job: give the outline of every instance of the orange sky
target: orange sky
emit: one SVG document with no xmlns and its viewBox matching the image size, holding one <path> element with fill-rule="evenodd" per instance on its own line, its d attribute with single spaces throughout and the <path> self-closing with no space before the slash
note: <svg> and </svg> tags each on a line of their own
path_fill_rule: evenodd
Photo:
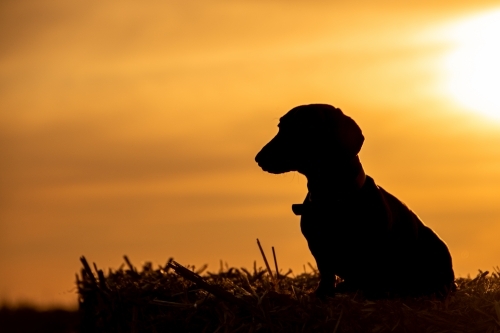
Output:
<svg viewBox="0 0 500 333">
<path fill-rule="evenodd" d="M 32 2 L 16 0 L 0 2 L 0 242 L 0 301 L 72 306 L 77 304 L 72 282 L 82 254 L 102 268 L 118 267 L 126 253 L 136 265 L 148 260 L 162 265 L 171 256 L 183 264 L 209 264 L 209 269 L 217 270 L 221 258 L 233 266 L 251 266 L 254 260 L 263 265 L 255 241 L 258 236 L 268 252 L 275 245 L 280 266 L 300 271 L 304 263 L 314 263 L 290 206 L 303 200 L 307 182 L 300 174 L 272 175 L 262 172 L 253 161 L 256 152 L 276 133 L 278 118 L 295 105 L 321 102 L 338 106 L 359 123 L 367 139 L 360 155 L 365 169 L 379 184 L 402 200 L 449 244 L 458 276 L 500 265 L 500 205 L 500 122 L 469 109 L 445 93 L 446 75 L 442 63 L 454 46 L 438 30 L 477 14 L 494 10 L 496 1 L 423 1 L 409 5 L 394 1 L 356 1 L 338 5 L 333 2 L 285 1 L 208 1 L 204 2 L 166 1 L 122 2 L 54 1 Z"/>
</svg>

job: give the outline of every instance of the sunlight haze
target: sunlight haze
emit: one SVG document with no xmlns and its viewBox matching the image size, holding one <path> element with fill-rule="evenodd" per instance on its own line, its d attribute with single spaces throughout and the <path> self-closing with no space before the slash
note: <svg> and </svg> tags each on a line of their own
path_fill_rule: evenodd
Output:
<svg viewBox="0 0 500 333">
<path fill-rule="evenodd" d="M 452 50 L 446 59 L 444 68 L 449 72 L 448 89 L 454 99 L 470 110 L 486 115 L 500 122 L 500 99 L 499 95 L 500 81 L 500 43 L 498 43 L 498 35 L 500 31 L 500 10 L 475 15 L 453 24 L 447 29 L 448 37 L 454 45 Z"/>
</svg>

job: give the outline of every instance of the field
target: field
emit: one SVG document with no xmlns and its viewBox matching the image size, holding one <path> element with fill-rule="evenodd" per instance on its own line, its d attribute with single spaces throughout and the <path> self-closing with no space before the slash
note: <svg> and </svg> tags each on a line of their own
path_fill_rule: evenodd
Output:
<svg viewBox="0 0 500 333">
<path fill-rule="evenodd" d="M 77 311 L 72 311 L 65 309 L 55 309 L 41 310 L 32 305 L 24 304 L 26 305 L 13 306 L 5 304 L 0 306 L 0 332 L 5 333 L 74 333 L 78 332 L 79 322 L 79 315 Z"/>
<path fill-rule="evenodd" d="M 480 271 L 475 278 L 461 278 L 457 280 L 458 291 L 444 301 L 431 298 L 381 300 L 368 300 L 357 294 L 347 294 L 321 300 L 316 298 L 312 293 L 318 281 L 318 275 L 314 267 L 310 266 L 310 272 L 295 275 L 290 271 L 277 274 L 266 261 L 266 268 L 260 268 L 254 263 L 253 269 L 221 267 L 218 272 L 205 272 L 205 267 L 198 269 L 192 266 L 184 267 L 171 259 L 163 266 L 154 267 L 148 262 L 139 271 L 125 256 L 125 262 L 120 269 L 105 273 L 94 264 L 92 268 L 82 256 L 83 269 L 77 280 L 82 321 L 82 332 L 419 332 L 500 332 L 500 272 L 497 268 L 493 273 Z"/>
</svg>

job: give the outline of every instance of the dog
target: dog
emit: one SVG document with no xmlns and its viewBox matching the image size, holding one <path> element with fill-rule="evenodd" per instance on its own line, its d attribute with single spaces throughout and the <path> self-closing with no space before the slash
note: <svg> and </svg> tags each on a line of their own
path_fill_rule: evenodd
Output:
<svg viewBox="0 0 500 333">
<path fill-rule="evenodd" d="M 420 220 L 405 204 L 376 184 L 372 178 L 365 174 L 358 156 L 365 138 L 359 126 L 339 109 L 327 104 L 312 104 L 295 107 L 280 118 L 278 134 L 257 153 L 255 160 L 264 171 L 274 174 L 296 171 L 306 176 L 308 193 L 303 203 L 292 205 L 293 213 L 301 215 L 300 228 L 317 263 L 321 279 L 315 293 L 320 297 L 332 296 L 337 293 L 359 291 L 368 298 L 383 298 L 433 296 L 443 298 L 456 289 L 451 255 L 444 241 Z M 336 284 L 336 277 L 344 281 Z"/>
</svg>

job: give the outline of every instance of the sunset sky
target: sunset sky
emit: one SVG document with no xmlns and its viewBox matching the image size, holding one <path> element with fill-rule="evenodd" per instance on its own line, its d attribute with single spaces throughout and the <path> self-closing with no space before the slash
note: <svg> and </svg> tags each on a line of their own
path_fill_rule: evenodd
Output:
<svg viewBox="0 0 500 333">
<path fill-rule="evenodd" d="M 255 154 L 277 131 L 278 118 L 298 104 L 327 103 L 340 108 L 360 125 L 366 138 L 360 157 L 366 172 L 380 185 L 403 201 L 447 242 L 453 257 L 456 276 L 465 276 L 500 265 L 500 69 L 500 6 L 497 0 L 453 1 L 249 1 L 8 1 L 0 1 L 0 304 L 28 302 L 42 306 L 77 306 L 74 282 L 82 254 L 101 268 L 119 268 L 125 253 L 137 267 L 147 260 L 162 265 L 172 256 L 181 264 L 209 265 L 209 270 L 218 271 L 221 258 L 230 266 L 245 267 L 263 263 L 255 241 L 258 237 L 268 253 L 274 245 L 280 266 L 300 273 L 307 262 L 315 262 L 299 229 L 299 217 L 292 214 L 291 205 L 302 201 L 307 191 L 305 178 L 299 174 L 272 175 L 261 171 L 254 161 Z"/>
</svg>

